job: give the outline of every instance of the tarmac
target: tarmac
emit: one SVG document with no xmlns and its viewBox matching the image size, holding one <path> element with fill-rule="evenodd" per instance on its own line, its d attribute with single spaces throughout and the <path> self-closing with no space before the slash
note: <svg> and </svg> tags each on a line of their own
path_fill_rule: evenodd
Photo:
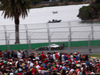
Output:
<svg viewBox="0 0 100 75">
<path fill-rule="evenodd" d="M 61 52 L 71 53 L 78 52 L 81 54 L 100 54 L 100 46 L 94 46 L 90 48 L 86 47 L 78 47 L 66 48 L 66 47 L 62 50 L 40 50 L 42 51 L 38 50 L 40 51 L 36 51 L 33 49 L 34 50 L 29 50 L 29 52 L 33 52 L 31 51 L 38 52 L 39 53 L 43 51 L 44 52 L 52 52 L 56 51 Z"/>
</svg>

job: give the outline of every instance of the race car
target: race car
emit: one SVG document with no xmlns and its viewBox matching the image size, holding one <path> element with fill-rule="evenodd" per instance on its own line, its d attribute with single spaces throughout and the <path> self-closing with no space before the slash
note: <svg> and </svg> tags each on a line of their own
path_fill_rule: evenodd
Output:
<svg viewBox="0 0 100 75">
<path fill-rule="evenodd" d="M 52 44 L 48 46 L 43 46 L 35 49 L 36 51 L 39 50 L 49 50 L 49 46 L 51 50 L 60 50 L 64 49 L 64 44 L 56 45 L 58 44 Z"/>
</svg>

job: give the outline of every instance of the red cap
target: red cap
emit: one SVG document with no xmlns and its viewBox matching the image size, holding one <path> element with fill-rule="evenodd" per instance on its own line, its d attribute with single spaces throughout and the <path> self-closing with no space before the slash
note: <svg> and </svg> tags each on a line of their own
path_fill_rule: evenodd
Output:
<svg viewBox="0 0 100 75">
<path fill-rule="evenodd" d="M 8 61 L 11 61 L 13 59 L 8 59 Z"/>
<path fill-rule="evenodd" d="M 99 66 L 99 64 L 96 65 Z"/>
<path fill-rule="evenodd" d="M 38 69 L 43 70 L 43 68 L 41 67 Z"/>
<path fill-rule="evenodd" d="M 58 69 L 56 68 L 55 66 L 54 70 Z"/>
<path fill-rule="evenodd" d="M 3 63 L 0 63 L 0 65 L 3 65 Z"/>
<path fill-rule="evenodd" d="M 26 59 L 27 62 L 29 59 Z"/>
</svg>

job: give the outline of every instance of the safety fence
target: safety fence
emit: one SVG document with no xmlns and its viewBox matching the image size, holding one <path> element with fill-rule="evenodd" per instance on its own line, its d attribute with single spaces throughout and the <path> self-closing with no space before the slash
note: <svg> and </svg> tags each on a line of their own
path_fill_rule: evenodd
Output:
<svg viewBox="0 0 100 75">
<path fill-rule="evenodd" d="M 100 40 L 100 27 L 99 23 L 89 23 L 73 22 L 63 22 L 59 23 L 47 23 L 31 24 L 26 24 L 20 25 L 20 34 L 19 32 L 20 36 L 20 43 L 19 45 L 28 45 L 26 47 L 29 49 L 40 47 L 40 46 L 41 45 L 36 46 L 36 47 L 32 45 L 42 44 L 41 46 L 43 46 L 43 44 L 49 45 L 52 43 L 67 43 L 66 46 L 67 47 L 70 49 L 70 47 L 72 47 L 75 42 L 74 48 L 78 43 L 78 42 L 81 42 L 83 46 L 88 46 L 90 48 L 92 46 L 92 42 L 90 41 L 92 41 L 98 45 L 100 44 L 98 41 Z M 15 26 L 13 25 L 2 25 L 4 26 L 0 26 L 0 42 L 2 43 L 0 43 L 3 48 L 4 44 L 6 48 L 7 45 L 7 49 L 6 50 L 12 49 L 13 47 L 13 51 L 15 47 L 13 46 L 15 41 Z M 17 47 L 18 45 L 14 45 Z M 75 43 L 76 41 L 77 43 Z"/>
</svg>

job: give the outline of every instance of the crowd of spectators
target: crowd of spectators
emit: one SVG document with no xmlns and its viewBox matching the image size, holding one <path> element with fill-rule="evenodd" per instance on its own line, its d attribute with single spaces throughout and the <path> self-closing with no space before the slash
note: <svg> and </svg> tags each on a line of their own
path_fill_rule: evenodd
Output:
<svg viewBox="0 0 100 75">
<path fill-rule="evenodd" d="M 99 60 L 95 59 L 91 60 L 89 60 L 89 58 L 88 54 L 81 54 L 78 52 L 71 53 L 61 52 L 56 52 L 58 51 L 52 52 L 43 53 L 45 52 L 37 53 L 39 52 L 32 52 L 30 55 L 29 52 L 27 50 L 23 51 L 17 50 L 19 51 L 1 51 L 0 54 L 0 75 L 87 75 L 88 73 L 92 74 L 96 73 L 100 73 L 100 64 Z"/>
</svg>

